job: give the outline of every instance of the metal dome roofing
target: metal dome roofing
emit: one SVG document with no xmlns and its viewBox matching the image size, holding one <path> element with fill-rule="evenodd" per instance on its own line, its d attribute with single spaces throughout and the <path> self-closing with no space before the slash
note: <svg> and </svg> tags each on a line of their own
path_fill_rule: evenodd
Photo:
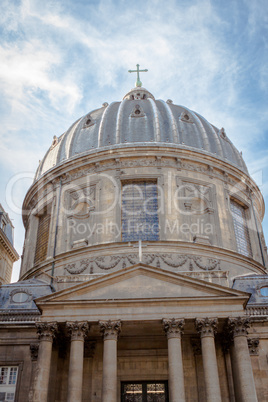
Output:
<svg viewBox="0 0 268 402">
<path fill-rule="evenodd" d="M 247 172 L 246 166 L 241 155 L 228 138 L 225 133 L 224 129 L 219 129 L 209 123 L 205 118 L 183 106 L 174 105 L 172 101 L 155 100 L 154 96 L 144 88 L 135 88 L 126 94 L 121 102 L 104 103 L 101 108 L 95 110 L 80 118 L 63 134 L 58 138 L 54 136 L 53 143 L 38 167 L 35 180 L 52 168 L 72 158 L 106 149 L 118 148 L 132 145 L 136 147 L 149 145 L 167 145 L 187 149 L 204 152 L 226 161 Z"/>
</svg>

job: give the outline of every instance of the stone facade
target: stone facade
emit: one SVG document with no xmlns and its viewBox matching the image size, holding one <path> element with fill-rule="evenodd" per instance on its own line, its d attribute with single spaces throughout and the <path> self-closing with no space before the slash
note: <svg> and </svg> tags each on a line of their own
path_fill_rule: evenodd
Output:
<svg viewBox="0 0 268 402">
<path fill-rule="evenodd" d="M 11 279 L 13 263 L 19 259 L 18 253 L 16 251 L 13 244 L 13 232 L 14 228 L 10 219 L 8 215 L 3 208 L 0 203 L 0 285 L 10 283 Z"/>
<path fill-rule="evenodd" d="M 224 129 L 218 130 L 196 114 L 171 102 L 155 101 L 154 96 L 144 89 L 136 88 L 128 93 L 120 105 L 108 105 L 83 117 L 61 137 L 54 139 L 51 147 L 38 169 L 35 181 L 26 195 L 23 207 L 23 219 L 27 229 L 19 283 L 1 287 L 0 326 L 0 359 L 7 376 L 12 366 L 18 371 L 13 390 L 17 401 L 79 401 L 110 402 L 147 399 L 152 394 L 160 401 L 187 401 L 268 401 L 268 325 L 268 298 L 267 253 L 261 227 L 264 210 L 262 194 L 248 173 L 241 156 L 227 137 Z M 4 383 L 1 392 L 9 392 Z M 127 229 L 128 236 L 121 235 Z"/>
</svg>

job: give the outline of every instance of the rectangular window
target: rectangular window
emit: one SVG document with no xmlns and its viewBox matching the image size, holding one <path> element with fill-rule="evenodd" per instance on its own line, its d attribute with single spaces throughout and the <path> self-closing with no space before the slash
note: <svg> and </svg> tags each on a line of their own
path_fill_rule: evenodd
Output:
<svg viewBox="0 0 268 402">
<path fill-rule="evenodd" d="M 252 251 L 250 241 L 249 232 L 246 219 L 246 215 L 245 208 L 240 204 L 234 200 L 231 199 L 230 202 L 231 211 L 233 218 L 234 228 L 237 246 L 237 251 L 242 254 L 246 256 L 251 257 L 252 255 Z"/>
<path fill-rule="evenodd" d="M 0 367 L 0 401 L 14 401 L 15 399 L 15 395 L 17 379 L 18 371 L 18 367 L 12 367 L 7 366 L 3 367 Z"/>
<path fill-rule="evenodd" d="M 152 241 L 159 240 L 158 200 L 157 182 L 155 181 L 134 181 L 123 183 L 122 190 L 122 242 L 143 240 Z"/>
<path fill-rule="evenodd" d="M 34 263 L 37 264 L 45 260 L 47 256 L 47 252 L 49 236 L 50 219 L 50 215 L 46 209 L 43 214 L 39 217 L 39 223 L 38 227 L 37 238 L 35 254 L 35 259 Z"/>
</svg>

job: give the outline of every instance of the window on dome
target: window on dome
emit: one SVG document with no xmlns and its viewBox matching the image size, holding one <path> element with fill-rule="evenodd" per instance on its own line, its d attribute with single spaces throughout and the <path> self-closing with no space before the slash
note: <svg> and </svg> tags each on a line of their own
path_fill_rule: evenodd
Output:
<svg viewBox="0 0 268 402">
<path fill-rule="evenodd" d="M 17 379 L 18 371 L 18 367 L 14 366 L 4 366 L 0 367 L 0 401 L 14 401 L 15 399 L 15 395 Z"/>
<path fill-rule="evenodd" d="M 133 181 L 123 183 L 122 188 L 122 240 L 123 242 L 140 240 L 155 241 L 159 240 L 159 230 L 158 207 L 158 202 L 157 181 Z"/>
<path fill-rule="evenodd" d="M 43 213 L 39 218 L 39 222 L 38 226 L 37 237 L 34 263 L 36 264 L 40 263 L 46 259 L 47 255 L 48 242 L 49 238 L 50 216 L 47 209 L 45 209 Z"/>
<path fill-rule="evenodd" d="M 236 201 L 232 199 L 230 201 L 230 206 L 233 219 L 235 236 L 236 237 L 237 249 L 238 252 L 246 256 L 251 257 L 252 255 L 252 251 L 250 241 L 249 232 L 247 224 L 245 207 Z"/>
</svg>

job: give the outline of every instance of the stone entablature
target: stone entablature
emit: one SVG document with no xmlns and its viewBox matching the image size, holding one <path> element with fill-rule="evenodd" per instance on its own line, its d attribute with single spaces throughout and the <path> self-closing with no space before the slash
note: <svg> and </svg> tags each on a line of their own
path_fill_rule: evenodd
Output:
<svg viewBox="0 0 268 402">
<path fill-rule="evenodd" d="M 202 255 L 199 244 L 191 244 L 184 242 L 142 242 L 142 248 L 143 252 L 142 257 L 142 261 L 148 263 L 153 266 L 175 272 L 180 272 L 192 277 L 195 277 L 228 286 L 232 286 L 233 279 L 237 276 L 249 273 L 254 274 L 263 274 L 264 270 L 262 266 L 254 261 L 231 251 L 223 253 L 221 249 L 204 245 L 202 247 Z M 69 254 L 59 255 L 56 259 L 54 269 L 54 286 L 58 281 L 60 284 L 65 283 L 82 282 L 112 272 L 128 267 L 139 262 L 138 247 L 137 241 L 130 244 L 120 243 L 103 245 L 91 247 L 83 247 Z M 38 278 L 50 283 L 51 279 L 51 267 L 52 259 L 41 265 L 39 269 L 34 269 L 23 276 L 23 280 L 28 278 L 35 274 Z M 165 250 L 162 254 L 159 249 Z"/>
</svg>

